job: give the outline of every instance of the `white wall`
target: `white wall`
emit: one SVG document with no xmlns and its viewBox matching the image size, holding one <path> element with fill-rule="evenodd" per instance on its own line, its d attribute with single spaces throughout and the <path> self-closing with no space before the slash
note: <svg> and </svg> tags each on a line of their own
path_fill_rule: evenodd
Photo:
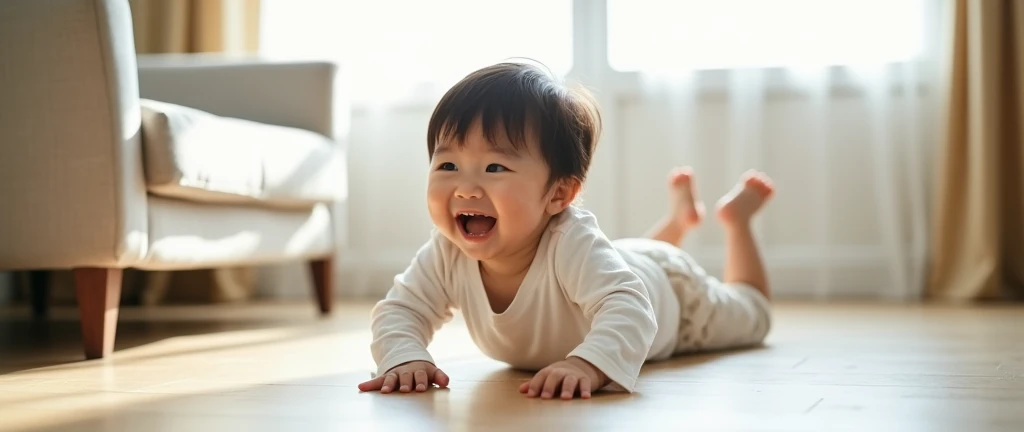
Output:
<svg viewBox="0 0 1024 432">
<path fill-rule="evenodd" d="M 428 165 L 426 146 L 426 129 L 432 107 L 423 105 L 405 107 L 392 112 L 369 111 L 357 109 L 354 113 L 350 150 L 350 202 L 348 207 L 349 229 L 349 250 L 342 255 L 342 281 L 352 284 L 343 290 L 346 294 L 380 296 L 390 287 L 392 278 L 411 261 L 413 254 L 427 239 L 432 225 L 426 212 L 425 190 Z"/>
</svg>

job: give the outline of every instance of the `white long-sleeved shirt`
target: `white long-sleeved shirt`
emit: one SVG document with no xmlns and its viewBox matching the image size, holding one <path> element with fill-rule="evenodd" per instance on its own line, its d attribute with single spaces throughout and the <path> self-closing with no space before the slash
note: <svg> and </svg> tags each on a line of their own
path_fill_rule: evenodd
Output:
<svg viewBox="0 0 1024 432">
<path fill-rule="evenodd" d="M 372 353 L 381 374 L 400 364 L 416 360 L 434 362 L 427 349 L 435 331 L 451 319 L 453 309 L 461 310 L 472 338 L 484 354 L 517 368 L 538 370 L 570 356 L 576 356 L 588 361 L 609 377 L 613 388 L 632 392 L 641 367 L 646 360 L 667 358 L 672 353 L 678 331 L 679 303 L 664 272 L 649 258 L 616 246 L 601 231 L 594 216 L 588 211 L 571 206 L 550 222 L 541 237 L 535 257 L 514 299 L 505 311 L 497 314 L 492 310 L 481 279 L 479 262 L 468 257 L 436 230 L 418 252 L 407 269 L 395 277 L 394 286 L 372 311 Z"/>
</svg>

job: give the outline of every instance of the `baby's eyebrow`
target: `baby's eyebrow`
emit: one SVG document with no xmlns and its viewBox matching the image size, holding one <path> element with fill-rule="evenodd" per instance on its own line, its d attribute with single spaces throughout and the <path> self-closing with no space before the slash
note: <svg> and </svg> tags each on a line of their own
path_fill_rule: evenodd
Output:
<svg viewBox="0 0 1024 432">
<path fill-rule="evenodd" d="M 432 157 L 453 152 L 453 145 L 448 142 L 438 142 L 434 149 L 434 150 L 431 156 Z"/>
<path fill-rule="evenodd" d="M 488 152 L 505 156 L 511 158 L 518 159 L 522 157 L 519 151 L 509 146 L 491 146 L 488 151 Z M 439 145 L 435 147 L 433 154 L 435 156 L 453 152 L 451 145 L 445 144 L 447 145 Z"/>
<path fill-rule="evenodd" d="M 492 146 L 489 151 L 492 153 L 496 153 L 511 158 L 520 158 L 521 156 L 519 152 L 515 149 L 507 146 Z"/>
</svg>

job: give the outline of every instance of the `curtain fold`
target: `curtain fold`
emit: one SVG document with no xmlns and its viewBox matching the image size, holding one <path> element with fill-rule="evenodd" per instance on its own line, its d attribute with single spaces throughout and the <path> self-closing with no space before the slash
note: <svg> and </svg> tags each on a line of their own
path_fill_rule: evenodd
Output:
<svg viewBox="0 0 1024 432">
<path fill-rule="evenodd" d="M 136 51 L 141 54 L 158 53 L 203 53 L 212 52 L 235 53 L 249 53 L 258 51 L 260 0 L 129 0 L 135 29 Z"/>
<path fill-rule="evenodd" d="M 932 237 L 931 263 L 927 291 L 928 298 L 952 301 L 967 301 L 1024 298 L 1024 173 L 1022 125 L 1024 121 L 1024 87 L 1020 81 L 1024 70 L 1024 3 L 1017 0 L 955 0 L 951 71 L 947 85 L 949 102 L 945 141 L 941 158 Z"/>
</svg>

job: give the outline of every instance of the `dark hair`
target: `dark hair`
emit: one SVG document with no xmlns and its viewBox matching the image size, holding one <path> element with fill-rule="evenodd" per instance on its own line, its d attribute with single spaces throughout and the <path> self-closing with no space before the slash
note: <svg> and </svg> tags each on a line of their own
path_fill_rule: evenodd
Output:
<svg viewBox="0 0 1024 432">
<path fill-rule="evenodd" d="M 473 72 L 454 85 L 440 100 L 429 121 L 427 141 L 428 145 L 428 158 L 432 156 L 439 140 L 452 139 L 461 147 L 472 124 L 479 119 L 486 139 L 496 146 L 498 135 L 503 133 L 517 150 L 526 149 L 528 134 L 532 133 L 538 139 L 541 153 L 551 171 L 548 185 L 564 179 L 576 179 L 582 184 L 586 177 L 601 130 L 601 119 L 596 103 L 589 93 L 581 88 L 570 89 L 536 66 L 517 63 L 499 63 Z"/>
</svg>

